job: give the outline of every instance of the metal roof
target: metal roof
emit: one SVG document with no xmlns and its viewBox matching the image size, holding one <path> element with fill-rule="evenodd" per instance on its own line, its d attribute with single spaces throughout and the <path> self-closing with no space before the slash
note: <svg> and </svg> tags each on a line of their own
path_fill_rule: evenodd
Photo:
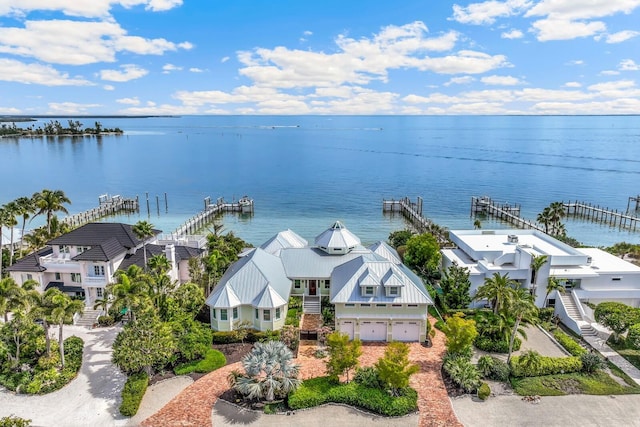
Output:
<svg viewBox="0 0 640 427">
<path fill-rule="evenodd" d="M 259 247 L 263 249 L 267 252 L 274 255 L 279 256 L 282 249 L 289 248 L 300 248 L 305 247 L 309 244 L 306 240 L 288 228 L 287 230 L 280 232 L 268 240 Z"/>
<path fill-rule="evenodd" d="M 399 255 L 395 249 L 383 241 L 379 241 L 368 247 L 372 251 L 380 255 L 386 259 L 397 264 L 401 264 L 402 262 Z"/>
<path fill-rule="evenodd" d="M 350 252 L 342 255 L 330 255 L 317 248 L 291 248 L 283 249 L 280 254 L 286 273 L 289 278 L 329 278 L 334 268 L 363 254 L 371 254 L 371 252 L 362 246 L 358 246 Z"/>
<path fill-rule="evenodd" d="M 421 280 L 404 265 L 397 265 L 390 261 L 380 259 L 380 257 L 362 255 L 335 268 L 331 277 L 331 303 L 373 303 L 377 302 L 415 304 L 434 304 L 428 295 Z M 386 292 L 383 286 L 375 286 L 374 296 L 366 296 L 362 295 L 360 280 L 363 276 L 369 278 L 386 278 L 389 274 L 401 284 L 402 288 L 398 296 L 386 296 Z M 378 285 L 383 285 L 382 279 L 379 279 Z"/>
<path fill-rule="evenodd" d="M 266 308 L 279 307 L 284 305 L 287 303 L 270 285 L 266 285 L 268 286 L 254 299 L 253 306 L 257 308 Z"/>
<path fill-rule="evenodd" d="M 241 258 L 229 267 L 212 293 L 207 299 L 207 305 L 215 307 L 220 293 L 224 292 L 225 287 L 231 287 L 242 305 L 253 305 L 256 301 L 260 302 L 266 288 L 271 287 L 282 299 L 272 298 L 273 303 L 284 301 L 281 305 L 288 301 L 291 290 L 291 280 L 287 277 L 281 260 L 277 257 L 264 251 L 261 247 L 256 249 L 246 256 Z"/>
<path fill-rule="evenodd" d="M 216 295 L 211 301 L 207 300 L 207 302 L 211 307 L 218 308 L 229 308 L 236 307 L 241 305 L 241 301 L 230 286 L 225 286 L 222 291 L 217 293 Z"/>
<path fill-rule="evenodd" d="M 345 249 L 356 247 L 362 243 L 359 238 L 348 230 L 340 221 L 336 221 L 332 226 L 316 237 L 315 241 L 315 245 L 321 248 L 334 249 L 334 248 Z"/>
</svg>

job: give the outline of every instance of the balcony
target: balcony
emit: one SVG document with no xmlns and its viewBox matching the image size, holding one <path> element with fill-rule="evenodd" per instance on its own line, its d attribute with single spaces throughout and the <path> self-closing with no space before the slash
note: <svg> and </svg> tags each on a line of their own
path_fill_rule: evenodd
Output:
<svg viewBox="0 0 640 427">
<path fill-rule="evenodd" d="M 85 285 L 92 286 L 105 286 L 108 284 L 105 276 L 85 276 L 83 279 Z"/>
<path fill-rule="evenodd" d="M 41 266 L 53 272 L 80 272 L 80 263 L 72 260 L 68 254 L 58 255 L 50 254 L 39 258 L 39 262 Z"/>
</svg>

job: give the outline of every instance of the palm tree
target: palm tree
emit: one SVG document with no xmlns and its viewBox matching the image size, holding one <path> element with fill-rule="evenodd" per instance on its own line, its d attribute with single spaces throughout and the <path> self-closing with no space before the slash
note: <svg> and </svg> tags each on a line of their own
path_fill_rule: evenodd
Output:
<svg viewBox="0 0 640 427">
<path fill-rule="evenodd" d="M 548 234 L 549 232 L 549 228 L 553 223 L 551 216 L 550 208 L 546 207 L 542 212 L 537 215 L 536 221 L 544 226 L 544 232 Z"/>
<path fill-rule="evenodd" d="M 506 309 L 509 314 L 514 317 L 515 321 L 510 337 L 507 363 L 509 363 L 511 356 L 517 332 L 526 337 L 523 330 L 520 330 L 521 323 L 526 324 L 536 324 L 538 317 L 538 310 L 534 303 L 533 298 L 524 288 L 519 288 L 514 290 L 511 297 L 507 303 Z"/>
<path fill-rule="evenodd" d="M 16 296 L 20 293 L 20 288 L 13 278 L 9 277 L 0 280 L 0 314 L 4 314 L 4 322 L 7 323 L 8 321 L 8 314 L 15 305 Z"/>
<path fill-rule="evenodd" d="M 20 211 L 19 207 L 15 201 L 13 201 L 6 204 L 5 208 L 8 213 L 8 217 L 6 219 L 5 225 L 9 227 L 10 235 L 9 266 L 11 266 L 13 262 L 14 250 L 14 227 L 19 224 L 15 216 L 19 215 Z"/>
<path fill-rule="evenodd" d="M 299 365 L 294 364 L 291 350 L 283 343 L 279 341 L 269 341 L 265 343 L 256 343 L 252 351 L 242 359 L 242 364 L 246 374 L 235 378 L 234 389 L 249 399 L 263 399 L 270 402 L 277 398 L 284 398 L 301 384 L 301 380 L 297 378 L 299 370 Z"/>
<path fill-rule="evenodd" d="M 26 197 L 20 197 L 15 200 L 15 202 L 18 207 L 18 214 L 22 216 L 21 241 L 21 251 L 24 250 L 25 234 L 26 220 L 30 218 L 31 215 L 35 214 L 36 210 L 35 204 L 32 198 Z"/>
<path fill-rule="evenodd" d="M 556 224 L 560 223 L 561 219 L 565 217 L 566 213 L 564 205 L 562 202 L 554 202 L 549 205 L 549 212 L 552 222 Z"/>
<path fill-rule="evenodd" d="M 481 229 L 482 225 L 480 219 L 475 219 L 474 224 L 473 222 L 474 229 Z"/>
<path fill-rule="evenodd" d="M 74 315 L 76 312 L 82 313 L 85 304 L 78 300 L 73 300 L 67 295 L 56 289 L 52 289 L 51 300 L 52 307 L 51 316 L 53 322 L 58 324 L 59 328 L 59 346 L 61 363 L 61 367 L 63 370 L 65 366 L 64 351 L 64 347 L 63 328 L 64 322 Z"/>
<path fill-rule="evenodd" d="M 134 311 L 140 304 L 148 287 L 148 279 L 140 267 L 136 265 L 132 265 L 125 271 L 120 270 L 116 272 L 116 283 L 108 286 L 109 292 L 114 296 L 113 304 L 121 309 L 125 309 L 128 314 L 131 321 L 135 321 L 135 315 Z"/>
<path fill-rule="evenodd" d="M 70 200 L 62 190 L 53 190 L 43 189 L 42 191 L 33 195 L 33 199 L 37 209 L 36 216 L 45 213 L 47 220 L 47 233 L 51 236 L 51 220 L 54 212 L 63 212 L 68 214 L 68 211 L 64 205 L 65 204 L 71 204 Z"/>
<path fill-rule="evenodd" d="M 108 311 L 109 307 L 112 302 L 111 287 L 106 287 L 103 291 L 103 297 L 95 300 L 93 308 L 95 310 L 101 309 L 105 314 L 109 312 Z"/>
<path fill-rule="evenodd" d="M 530 349 L 525 351 L 520 355 L 519 360 L 519 365 L 528 372 L 537 372 L 540 368 L 542 364 L 542 356 L 535 350 Z"/>
<path fill-rule="evenodd" d="M 60 291 L 56 288 L 50 288 L 45 293 L 41 293 L 35 290 L 28 291 L 26 296 L 31 302 L 32 306 L 29 313 L 33 319 L 42 319 L 42 325 L 45 334 L 46 352 L 47 357 L 50 357 L 51 351 L 51 340 L 49 334 L 50 323 L 52 320 L 52 316 L 51 318 L 53 308 L 52 297 Z"/>
<path fill-rule="evenodd" d="M 541 267 L 546 263 L 548 259 L 548 255 L 532 255 L 532 258 L 530 266 L 531 270 L 531 280 L 532 294 L 535 299 L 536 293 L 536 288 L 537 274 Z"/>
<path fill-rule="evenodd" d="M 549 296 L 553 291 L 556 291 L 562 294 L 564 294 L 566 290 L 564 284 L 560 283 L 558 279 L 554 277 L 549 277 L 547 281 L 547 285 L 545 299 L 545 306 Z"/>
<path fill-rule="evenodd" d="M 133 232 L 139 240 L 143 241 L 144 266 L 145 271 L 147 268 L 147 261 L 146 244 L 146 240 L 150 237 L 154 235 L 153 225 L 147 221 L 138 221 L 132 228 Z"/>
<path fill-rule="evenodd" d="M 486 299 L 490 301 L 492 305 L 494 314 L 498 313 L 500 309 L 506 302 L 517 283 L 515 280 L 509 278 L 507 272 L 504 276 L 497 272 L 495 272 L 492 277 L 484 279 L 484 284 L 479 287 L 473 300 L 479 300 Z"/>
<path fill-rule="evenodd" d="M 4 206 L 0 206 L 0 277 L 2 277 L 2 273 L 3 249 L 2 251 L 3 246 L 2 241 L 3 243 L 3 235 L 2 231 L 4 226 L 8 226 L 10 219 L 10 212 L 6 209 L 6 205 Z"/>
</svg>

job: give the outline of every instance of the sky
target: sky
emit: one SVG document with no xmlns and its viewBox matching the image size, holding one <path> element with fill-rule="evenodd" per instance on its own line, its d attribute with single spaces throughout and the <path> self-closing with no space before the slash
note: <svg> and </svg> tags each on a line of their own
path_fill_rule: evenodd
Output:
<svg viewBox="0 0 640 427">
<path fill-rule="evenodd" d="M 181 115 L 204 114 L 275 115 L 336 114 L 459 115 L 480 114 L 640 114 L 640 0 L 491 0 L 482 2 L 430 0 L 346 0 L 0 0 L 0 115 Z"/>
</svg>

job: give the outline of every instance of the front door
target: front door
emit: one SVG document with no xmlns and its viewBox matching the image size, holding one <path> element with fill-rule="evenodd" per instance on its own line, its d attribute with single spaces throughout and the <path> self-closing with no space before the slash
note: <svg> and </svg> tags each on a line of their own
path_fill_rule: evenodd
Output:
<svg viewBox="0 0 640 427">
<path fill-rule="evenodd" d="M 315 280 L 309 280 L 309 295 L 311 296 L 315 296 L 317 292 L 317 281 Z"/>
</svg>

